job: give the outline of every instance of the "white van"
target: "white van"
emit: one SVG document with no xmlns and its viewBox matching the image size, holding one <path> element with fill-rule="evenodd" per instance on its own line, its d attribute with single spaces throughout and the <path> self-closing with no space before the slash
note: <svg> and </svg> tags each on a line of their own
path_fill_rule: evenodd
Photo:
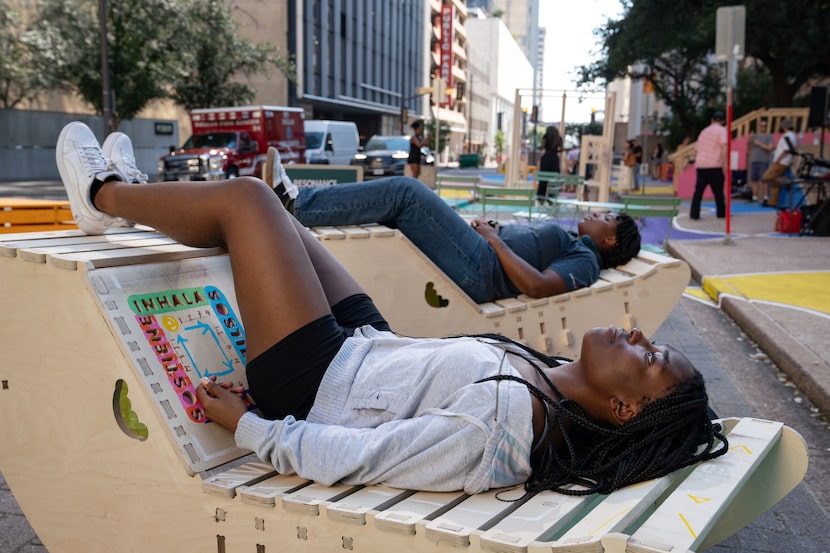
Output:
<svg viewBox="0 0 830 553">
<path fill-rule="evenodd" d="M 357 127 L 354 122 L 321 120 L 305 120 L 304 125 L 306 144 L 306 163 L 315 164 L 350 165 L 353 158 L 358 153 L 359 139 Z"/>
</svg>

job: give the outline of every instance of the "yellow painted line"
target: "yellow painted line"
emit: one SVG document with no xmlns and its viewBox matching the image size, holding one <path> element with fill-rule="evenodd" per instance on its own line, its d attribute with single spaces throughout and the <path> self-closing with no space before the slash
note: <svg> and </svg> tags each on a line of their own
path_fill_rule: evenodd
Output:
<svg viewBox="0 0 830 553">
<path fill-rule="evenodd" d="M 692 298 L 712 305 L 717 305 L 713 299 L 703 288 L 699 287 L 690 287 L 685 288 L 684 295 Z"/>
<path fill-rule="evenodd" d="M 594 535 L 607 526 L 612 522 L 620 518 L 630 510 L 630 507 L 627 507 L 622 510 L 601 523 L 598 527 L 592 530 L 589 535 Z"/>
<path fill-rule="evenodd" d="M 697 535 L 686 518 L 682 513 L 678 513 L 678 515 L 692 536 L 692 537 L 696 539 Z"/>
<path fill-rule="evenodd" d="M 751 300 L 789 305 L 830 315 L 830 272 L 805 272 L 803 273 L 784 273 L 706 277 L 703 282 L 703 289 L 716 301 L 722 294 L 729 294 Z"/>
<path fill-rule="evenodd" d="M 733 287 L 731 283 L 727 278 L 715 277 L 705 277 L 702 284 L 702 288 L 710 297 L 717 301 L 721 294 L 727 294 L 745 297 L 738 289 Z"/>
</svg>

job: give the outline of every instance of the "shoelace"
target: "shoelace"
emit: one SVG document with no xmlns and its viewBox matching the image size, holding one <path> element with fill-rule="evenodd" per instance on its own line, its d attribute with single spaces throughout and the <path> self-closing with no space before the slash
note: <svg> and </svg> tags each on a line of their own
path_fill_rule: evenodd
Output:
<svg viewBox="0 0 830 553">
<path fill-rule="evenodd" d="M 148 182 L 148 175 L 142 172 L 138 169 L 134 158 L 130 156 L 124 155 L 123 158 L 125 167 L 124 168 L 126 175 L 130 182 L 139 183 L 144 183 Z"/>
<path fill-rule="evenodd" d="M 281 181 L 285 188 L 288 195 L 291 199 L 297 199 L 299 192 L 298 188 L 288 176 L 283 166 L 280 164 L 280 175 Z"/>
<path fill-rule="evenodd" d="M 81 148 L 81 156 L 88 171 L 91 177 L 110 169 L 109 164 L 104 157 L 100 148 L 90 146 Z"/>
</svg>

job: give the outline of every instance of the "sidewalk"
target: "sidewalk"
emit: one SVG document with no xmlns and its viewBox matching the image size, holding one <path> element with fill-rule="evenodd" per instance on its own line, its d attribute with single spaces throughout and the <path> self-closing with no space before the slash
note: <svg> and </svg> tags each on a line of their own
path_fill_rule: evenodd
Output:
<svg viewBox="0 0 830 553">
<path fill-rule="evenodd" d="M 702 284 L 703 297 L 716 302 L 799 388 L 823 412 L 830 414 L 830 313 L 830 237 L 814 237 L 791 235 L 773 232 L 776 210 L 739 201 L 733 202 L 729 239 L 725 235 L 726 221 L 714 217 L 714 204 L 704 202 L 700 221 L 689 220 L 687 201 L 676 219 L 668 249 L 671 254 L 685 260 L 690 266 L 693 279 Z"/>
</svg>

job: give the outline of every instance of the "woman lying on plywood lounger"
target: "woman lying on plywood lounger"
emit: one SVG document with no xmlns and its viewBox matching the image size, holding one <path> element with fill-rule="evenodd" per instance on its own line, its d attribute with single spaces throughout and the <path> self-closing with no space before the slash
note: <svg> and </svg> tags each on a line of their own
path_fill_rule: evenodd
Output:
<svg viewBox="0 0 830 553">
<path fill-rule="evenodd" d="M 151 226 L 180 242 L 197 247 L 223 247 L 228 251 L 240 313 L 246 331 L 248 362 L 246 369 L 250 391 L 263 417 L 247 410 L 239 388 L 205 379 L 196 392 L 210 420 L 234 432 L 237 445 L 251 450 L 282 473 L 293 473 L 324 483 L 382 484 L 409 489 L 476 492 L 524 483 L 528 491 L 550 489 L 568 493 L 604 492 L 658 476 L 726 452 L 725 439 L 707 416 L 707 397 L 702 376 L 674 349 L 653 344 L 637 329 L 598 328 L 585 333 L 579 361 L 556 360 L 498 336 L 421 339 L 396 336 L 360 286 L 329 252 L 289 214 L 267 184 L 252 177 L 214 183 L 127 183 L 136 172 L 130 140 L 120 132 L 108 137 L 103 151 L 88 126 L 73 122 L 63 129 L 57 143 L 57 162 L 78 226 L 88 234 L 102 233 L 119 217 Z"/>
<path fill-rule="evenodd" d="M 591 285 L 598 279 L 600 270 L 625 264 L 640 251 L 641 239 L 636 223 L 629 215 L 610 212 L 593 213 L 578 224 L 579 236 L 575 236 L 551 221 L 504 225 L 494 228 L 479 218 L 467 223 L 432 190 L 419 181 L 409 177 L 394 177 L 358 183 L 297 189 L 292 184 L 280 163 L 277 149 L 270 148 L 264 173 L 285 205 L 303 225 L 310 227 L 354 225 L 380 223 L 397 229 L 476 302 L 481 303 L 522 294 L 536 298 L 556 295 Z"/>
</svg>

